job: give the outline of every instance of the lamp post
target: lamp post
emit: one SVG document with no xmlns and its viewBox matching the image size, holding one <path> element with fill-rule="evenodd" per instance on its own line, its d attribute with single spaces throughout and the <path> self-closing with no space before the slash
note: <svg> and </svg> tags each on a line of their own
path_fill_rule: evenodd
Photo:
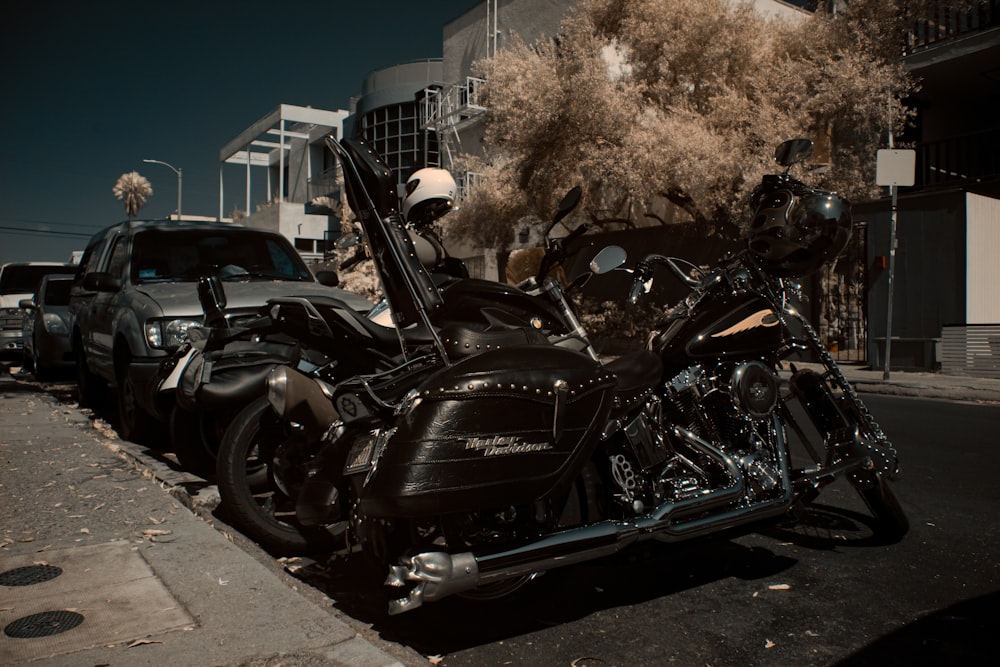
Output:
<svg viewBox="0 0 1000 667">
<path fill-rule="evenodd" d="M 177 210 L 178 222 L 182 219 L 181 211 L 182 197 L 182 169 L 174 167 L 168 163 L 159 160 L 147 159 L 143 159 L 143 163 L 153 163 L 162 165 L 167 167 L 176 173 L 178 179 L 177 194 Z"/>
</svg>

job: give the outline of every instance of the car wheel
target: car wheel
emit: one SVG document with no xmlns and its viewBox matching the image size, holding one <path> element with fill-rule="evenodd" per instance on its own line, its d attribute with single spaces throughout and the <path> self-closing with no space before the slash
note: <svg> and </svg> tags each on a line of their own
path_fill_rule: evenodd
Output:
<svg viewBox="0 0 1000 667">
<path fill-rule="evenodd" d="M 106 386 L 101 379 L 89 371 L 87 364 L 86 354 L 83 348 L 81 339 L 77 338 L 74 348 L 76 357 L 77 387 L 78 401 L 81 407 L 93 409 L 100 406 L 106 392 Z"/>
<path fill-rule="evenodd" d="M 140 444 L 145 443 L 151 436 L 154 431 L 156 421 L 139 405 L 136 388 L 125 365 L 118 373 L 118 384 L 116 393 L 118 412 L 118 433 L 121 438 Z"/>
<path fill-rule="evenodd" d="M 40 382 L 45 382 L 51 379 L 52 375 L 52 370 L 41 362 L 38 358 L 32 355 L 30 358 L 30 362 L 32 371 L 36 380 Z M 38 340 L 34 340 L 32 349 L 35 351 L 39 349 Z"/>
</svg>

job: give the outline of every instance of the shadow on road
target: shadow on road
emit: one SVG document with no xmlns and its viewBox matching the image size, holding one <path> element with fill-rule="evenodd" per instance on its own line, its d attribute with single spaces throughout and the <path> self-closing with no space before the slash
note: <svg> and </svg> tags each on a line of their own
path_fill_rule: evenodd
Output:
<svg viewBox="0 0 1000 667">
<path fill-rule="evenodd" d="M 923 617 L 896 631 L 877 640 L 848 658 L 837 663 L 835 667 L 856 667 L 887 664 L 905 664 L 910 666 L 967 665 L 987 664 L 983 660 L 996 660 L 995 640 L 1000 634 L 1000 591 L 961 602 Z"/>
</svg>

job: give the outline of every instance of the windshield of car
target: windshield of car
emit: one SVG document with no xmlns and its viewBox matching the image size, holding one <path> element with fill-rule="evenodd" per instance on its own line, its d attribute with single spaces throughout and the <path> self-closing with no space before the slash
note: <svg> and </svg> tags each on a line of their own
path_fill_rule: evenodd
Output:
<svg viewBox="0 0 1000 667">
<path fill-rule="evenodd" d="M 51 278 L 47 280 L 42 297 L 43 305 L 56 306 L 64 306 L 69 304 L 70 290 L 73 282 L 72 278 Z"/>
<path fill-rule="evenodd" d="M 5 267 L 0 275 L 0 294 L 34 294 L 39 282 L 43 276 L 55 273 L 71 274 L 73 267 L 45 265 L 10 265 Z"/>
<path fill-rule="evenodd" d="M 196 281 L 201 277 L 210 275 L 233 280 L 261 279 L 278 280 L 311 280 L 311 275 L 299 256 L 283 238 L 267 233 L 244 229 L 213 229 L 162 230 L 158 229 L 143 230 L 136 233 L 132 247 L 131 279 L 134 283 Z"/>
</svg>

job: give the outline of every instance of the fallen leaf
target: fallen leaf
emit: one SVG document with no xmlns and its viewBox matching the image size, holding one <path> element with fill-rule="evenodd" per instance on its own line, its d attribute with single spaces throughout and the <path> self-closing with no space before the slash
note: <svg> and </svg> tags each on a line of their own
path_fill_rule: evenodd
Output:
<svg viewBox="0 0 1000 667">
<path fill-rule="evenodd" d="M 91 531 L 89 529 L 85 528 L 81 528 L 80 531 L 80 533 L 88 535 L 92 534 L 91 533 Z"/>
<path fill-rule="evenodd" d="M 428 656 L 428 660 L 431 665 L 438 665 L 443 661 L 443 657 L 440 655 L 431 655 L 433 656 Z"/>
<path fill-rule="evenodd" d="M 766 649 L 770 649 L 776 646 L 776 644 L 772 641 L 768 639 L 767 639 L 765 643 L 765 647 Z"/>
<path fill-rule="evenodd" d="M 129 644 L 127 648 L 131 648 L 142 645 L 151 644 L 162 644 L 162 641 L 139 639 Z"/>
<path fill-rule="evenodd" d="M 788 584 L 774 584 L 768 586 L 769 590 L 790 590 L 792 587 Z"/>
<path fill-rule="evenodd" d="M 147 517 L 147 519 L 151 524 L 155 525 L 159 525 L 165 522 L 165 519 L 157 519 L 153 517 L 149 516 L 151 517 Z"/>
<path fill-rule="evenodd" d="M 142 531 L 143 535 L 148 537 L 159 536 L 163 536 L 172 534 L 172 531 L 168 529 L 146 529 Z"/>
</svg>

